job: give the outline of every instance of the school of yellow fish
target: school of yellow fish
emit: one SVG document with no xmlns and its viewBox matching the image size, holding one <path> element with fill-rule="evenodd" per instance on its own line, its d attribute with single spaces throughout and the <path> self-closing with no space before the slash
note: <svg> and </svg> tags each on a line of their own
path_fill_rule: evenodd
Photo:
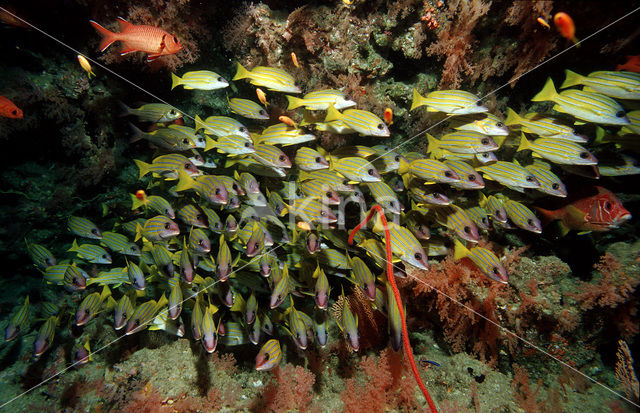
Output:
<svg viewBox="0 0 640 413">
<path fill-rule="evenodd" d="M 166 104 L 149 104 L 124 110 L 139 122 L 161 124 L 150 133 L 132 124 L 133 141 L 145 139 L 158 151 L 146 160 L 136 160 L 142 189 L 131 195 L 131 207 L 140 217 L 106 229 L 84 217 L 69 216 L 69 258 L 58 261 L 45 246 L 27 242 L 27 249 L 46 283 L 83 295 L 72 322 L 80 327 L 107 313 L 115 329 L 131 335 L 148 328 L 200 340 L 206 352 L 214 352 L 218 346 L 261 345 L 256 358 L 256 370 L 269 370 L 281 363 L 281 341 L 289 340 L 302 351 L 313 343 L 323 348 L 329 339 L 328 324 L 335 321 L 352 351 L 359 350 L 358 319 L 345 299 L 336 300 L 348 288 L 360 288 L 374 309 L 389 316 L 389 333 L 394 350 L 401 348 L 401 325 L 392 292 L 385 280 L 385 239 L 380 220 L 356 236 L 355 246 L 348 246 L 346 224 L 351 229 L 374 202 L 382 206 L 388 216 L 391 248 L 398 276 L 405 276 L 406 265 L 427 270 L 429 257 L 444 256 L 454 246 L 456 260 L 467 258 L 495 282 L 508 283 L 508 275 L 499 257 L 489 250 L 475 245 L 481 233 L 508 230 L 541 233 L 541 223 L 529 206 L 533 190 L 540 196 L 567 197 L 567 191 L 557 174 L 559 166 L 595 166 L 598 161 L 584 145 L 588 140 L 559 118 L 537 113 L 519 114 L 509 108 L 505 121 L 488 111 L 474 94 L 459 90 L 436 90 L 424 96 L 414 90 L 412 111 L 444 112 L 453 130 L 437 138 L 427 134 L 428 153 L 402 152 L 385 144 L 391 133 L 387 124 L 373 112 L 355 108 L 356 103 L 339 90 L 318 90 L 302 95 L 292 76 L 280 68 L 257 66 L 250 71 L 239 64 L 233 81 L 244 79 L 257 87 L 258 101 L 238 97 L 228 98 L 229 111 L 238 116 L 196 116 L 194 128 L 171 123 L 184 115 Z M 625 146 L 625 134 L 640 133 L 640 110 L 627 113 L 616 99 L 640 101 L 640 75 L 628 72 L 595 72 L 583 77 L 569 70 L 559 93 L 550 79 L 532 101 L 552 101 L 556 111 L 599 126 L 597 143 L 611 142 Z M 215 90 L 230 84 L 214 72 L 202 70 L 172 77 L 172 88 Z M 44 307 L 50 318 L 38 326 L 33 355 L 38 357 L 50 348 L 60 319 L 57 307 L 49 302 Z M 315 143 L 315 131 L 363 136 L 375 146 L 350 145 L 328 152 Z M 269 117 L 266 92 L 287 94 L 288 110 L 298 110 L 300 125 L 285 115 L 280 122 L 260 128 Z M 29 297 L 25 297 L 4 333 L 7 341 L 31 329 Z M 531 152 L 530 162 L 499 160 L 496 154 L 508 153 L 503 146 L 513 140 L 512 149 Z M 89 343 L 82 339 L 76 346 L 79 362 L 87 362 Z M 91 277 L 84 268 L 91 264 L 101 270 Z M 328 312 L 332 301 L 341 307 Z M 458 203 L 461 190 L 467 202 Z"/>
</svg>

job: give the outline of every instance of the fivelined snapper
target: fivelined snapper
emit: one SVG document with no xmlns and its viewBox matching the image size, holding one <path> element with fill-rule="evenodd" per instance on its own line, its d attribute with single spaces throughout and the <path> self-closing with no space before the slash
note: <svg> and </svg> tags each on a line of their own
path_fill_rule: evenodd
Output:
<svg viewBox="0 0 640 413">
<path fill-rule="evenodd" d="M 495 115 L 485 112 L 486 113 L 464 115 L 453 117 L 450 122 L 450 126 L 457 130 L 463 130 L 474 131 L 485 135 L 498 136 L 507 136 L 509 133 L 509 129 L 502 120 Z"/>
<path fill-rule="evenodd" d="M 224 116 L 210 116 L 203 120 L 197 115 L 195 117 L 195 131 L 197 132 L 203 128 L 205 134 L 217 136 L 219 137 L 231 135 L 236 135 L 242 137 L 246 140 L 251 141 L 250 131 L 240 122 L 232 118 Z"/>
<path fill-rule="evenodd" d="M 101 293 L 97 291 L 86 296 L 85 297 L 78 307 L 75 314 L 75 326 L 82 326 L 91 321 L 100 310 L 107 299 L 111 297 L 111 292 L 107 285 L 105 285 Z"/>
<path fill-rule="evenodd" d="M 252 119 L 261 120 L 265 120 L 270 118 L 265 108 L 261 106 L 253 101 L 246 99 L 237 98 L 233 98 L 228 100 L 228 104 L 232 112 L 244 117 Z"/>
<path fill-rule="evenodd" d="M 143 199 L 138 198 L 135 194 L 131 194 L 132 206 L 132 210 L 138 209 L 143 206 L 151 209 L 160 214 L 162 214 L 172 219 L 176 218 L 175 217 L 175 213 L 173 208 L 170 203 L 163 198 L 159 196 L 154 195 L 148 196 L 144 196 Z"/>
<path fill-rule="evenodd" d="M 330 170 L 331 170 L 345 177 L 351 182 L 358 182 L 356 183 L 365 182 L 365 183 L 372 182 L 381 182 L 381 176 L 373 165 L 365 159 L 358 157 L 347 157 L 338 159 L 332 158 L 330 160 Z"/>
<path fill-rule="evenodd" d="M 481 164 L 486 164 L 497 161 L 497 157 L 494 152 L 468 153 L 456 153 L 446 150 L 439 148 L 430 153 L 431 158 L 435 159 L 456 160 L 463 160 L 469 162 L 477 161 Z"/>
<path fill-rule="evenodd" d="M 242 137 L 237 135 L 228 135 L 220 137 L 216 140 L 209 138 L 206 139 L 206 145 L 204 150 L 208 151 L 215 148 L 221 153 L 229 155 L 243 155 L 250 154 L 255 152 L 255 148 L 253 144 Z"/>
<path fill-rule="evenodd" d="M 282 359 L 282 354 L 280 344 L 278 340 L 274 339 L 270 339 L 262 346 L 256 358 L 256 371 L 267 371 L 272 369 L 278 366 Z"/>
<path fill-rule="evenodd" d="M 527 150 L 528 149 L 534 152 L 534 155 L 548 160 L 556 164 L 573 165 L 595 165 L 599 162 L 589 151 L 577 143 L 569 141 L 559 140 L 551 138 L 540 138 L 530 142 L 522 133 L 520 144 L 517 151 Z"/>
<path fill-rule="evenodd" d="M 455 245 L 454 260 L 459 260 L 463 258 L 469 258 L 474 264 L 479 269 L 490 278 L 501 283 L 508 283 L 508 276 L 505 268 L 501 263 L 499 258 L 492 252 L 486 248 L 478 247 L 474 247 L 468 250 L 459 240 L 455 240 Z"/>
<path fill-rule="evenodd" d="M 178 212 L 178 217 L 182 221 L 188 226 L 193 226 L 201 228 L 206 228 L 207 224 L 204 213 L 196 206 L 192 204 L 187 204 L 181 208 Z"/>
<path fill-rule="evenodd" d="M 549 78 L 541 91 L 530 100 L 537 102 L 540 101 L 551 101 L 555 103 L 554 110 L 564 113 L 567 113 L 577 118 L 585 121 L 603 124 L 620 125 L 628 125 L 629 121 L 622 106 L 613 99 L 607 96 L 598 93 L 581 91 L 573 89 L 566 90 L 560 93 L 557 92 L 551 78 Z"/>
<path fill-rule="evenodd" d="M 100 244 L 105 246 L 112 251 L 125 255 L 136 256 L 141 256 L 141 251 L 137 244 L 130 242 L 127 236 L 118 233 L 112 232 L 104 232 L 102 240 L 101 239 Z"/>
<path fill-rule="evenodd" d="M 197 180 L 182 172 L 180 174 L 180 179 L 175 189 L 178 192 L 190 189 L 194 189 L 199 196 L 214 205 L 227 205 L 229 198 L 229 194 L 224 184 L 217 176 L 211 175 L 201 175 Z"/>
<path fill-rule="evenodd" d="M 422 186 L 412 185 L 409 189 L 409 197 L 419 204 L 419 205 L 424 204 L 441 206 L 445 206 L 450 204 L 450 199 L 446 195 L 436 192 L 429 192 L 426 188 Z"/>
<path fill-rule="evenodd" d="M 287 146 L 311 141 L 316 139 L 316 136 L 311 134 L 306 133 L 301 129 L 295 127 L 291 127 L 283 123 L 278 123 L 265 128 L 262 132 L 256 139 L 256 143 L 262 144 Z"/>
<path fill-rule="evenodd" d="M 478 206 L 466 209 L 465 208 L 465 212 L 470 219 L 474 222 L 479 229 L 489 230 L 489 219 L 486 211 L 482 206 Z"/>
<path fill-rule="evenodd" d="M 452 115 L 461 115 L 486 112 L 488 108 L 480 103 L 480 99 L 472 93 L 460 90 L 441 90 L 431 92 L 424 97 L 420 95 L 416 89 L 413 89 L 413 99 L 410 111 L 421 106 L 426 105 L 429 112 L 443 112 Z"/>
<path fill-rule="evenodd" d="M 334 171 L 330 170 L 318 170 L 310 172 L 300 172 L 298 179 L 299 183 L 309 179 L 316 179 L 321 181 L 325 183 L 332 189 L 338 192 L 344 192 L 349 193 L 355 191 L 353 185 L 349 184 L 347 179 L 342 177 Z"/>
<path fill-rule="evenodd" d="M 48 266 L 56 265 L 57 261 L 51 252 L 45 247 L 39 244 L 31 243 L 25 238 L 25 242 L 27 250 L 34 264 L 37 268 L 41 270 L 45 270 Z"/>
<path fill-rule="evenodd" d="M 452 230 L 460 237 L 467 241 L 477 243 L 479 239 L 478 230 L 476 226 L 463 209 L 451 203 L 450 205 L 436 210 L 436 221 L 442 225 Z"/>
<path fill-rule="evenodd" d="M 342 306 L 338 309 L 338 317 L 336 317 L 336 322 L 341 331 L 344 335 L 351 349 L 356 352 L 359 350 L 358 316 L 351 311 L 349 301 L 345 296 L 342 290 L 341 301 Z"/>
<path fill-rule="evenodd" d="M 636 100 L 640 100 L 640 74 L 631 72 L 619 71 L 600 71 L 592 72 L 586 76 L 580 75 L 570 70 L 565 70 L 566 77 L 560 88 L 562 89 L 577 85 L 581 85 L 585 86 L 584 91 L 588 91 L 600 93 L 615 98 L 621 99 Z"/>
<path fill-rule="evenodd" d="M 397 171 L 399 167 L 402 160 L 406 160 L 403 155 L 384 145 L 377 145 L 370 148 L 376 152 L 372 161 L 374 165 L 381 175 L 382 174 Z"/>
<path fill-rule="evenodd" d="M 525 166 L 525 168 L 534 175 L 540 184 L 539 191 L 554 196 L 563 197 L 567 197 L 567 189 L 563 182 L 551 171 L 551 166 L 542 161 L 538 160 L 534 160 L 533 164 Z M 602 168 L 599 169 L 602 173 Z"/>
<path fill-rule="evenodd" d="M 428 143 L 427 153 L 440 149 L 456 153 L 470 154 L 488 152 L 497 150 L 498 146 L 494 140 L 490 137 L 477 132 L 463 130 L 449 133 L 443 136 L 438 140 L 431 135 L 427 133 Z"/>
<path fill-rule="evenodd" d="M 310 110 L 324 110 L 328 109 L 329 105 L 333 105 L 338 110 L 344 109 L 355 106 L 357 104 L 347 95 L 339 90 L 325 89 L 308 93 L 302 98 L 291 96 L 286 96 L 289 104 L 287 110 L 291 110 L 300 107 Z"/>
<path fill-rule="evenodd" d="M 287 155 L 281 150 L 275 146 L 264 144 L 257 144 L 254 146 L 255 150 L 250 156 L 263 165 L 275 168 L 291 168 L 291 161 Z"/>
<path fill-rule="evenodd" d="M 68 251 L 75 252 L 79 258 L 86 260 L 92 263 L 99 264 L 112 264 L 112 259 L 108 252 L 101 247 L 93 244 L 86 244 L 78 245 L 77 241 L 74 238 L 71 248 L 68 249 Z"/>
<path fill-rule="evenodd" d="M 388 227 L 390 238 L 391 253 L 404 262 L 419 269 L 426 270 L 429 268 L 428 257 L 420 243 L 409 229 L 403 226 L 391 223 L 388 223 Z M 378 215 L 372 230 L 384 238 L 384 228 L 381 219 Z M 386 260 L 386 254 L 379 258 Z"/>
<path fill-rule="evenodd" d="M 347 109 L 341 114 L 334 106 L 330 105 L 329 106 L 325 120 L 325 123 L 340 120 L 348 127 L 364 136 L 386 137 L 390 136 L 390 132 L 386 124 L 376 115 L 368 111 L 353 109 Z"/>
<path fill-rule="evenodd" d="M 221 76 L 214 72 L 205 70 L 201 70 L 199 71 L 193 71 L 185 73 L 181 78 L 175 74 L 171 73 L 172 86 L 171 87 L 172 91 L 176 87 L 180 85 L 187 89 L 213 90 L 227 87 L 229 85 L 228 81 Z"/>
<path fill-rule="evenodd" d="M 50 346 L 54 340 L 56 326 L 58 322 L 58 316 L 51 316 L 43 323 L 38 332 L 34 341 L 34 357 L 37 358 L 41 356 Z"/>
<path fill-rule="evenodd" d="M 318 170 L 327 169 L 329 168 L 329 164 L 325 157 L 317 151 L 311 148 L 307 147 L 302 147 L 297 150 L 294 158 L 294 162 L 298 168 L 304 171 L 308 172 Z"/>
<path fill-rule="evenodd" d="M 495 196 L 491 195 L 487 197 L 481 192 L 479 196 L 479 206 L 485 209 L 486 213 L 495 221 L 501 223 L 506 223 L 508 218 L 501 199 L 500 199 Z"/>
<path fill-rule="evenodd" d="M 367 187 L 377 203 L 381 205 L 387 212 L 397 215 L 401 213 L 403 208 L 401 203 L 398 199 L 395 192 L 389 185 L 382 181 L 376 182 L 367 183 Z"/>
<path fill-rule="evenodd" d="M 619 133 L 620 135 L 629 134 L 640 134 L 640 110 L 635 110 L 627 113 L 627 116 L 631 124 L 625 126 L 621 129 Z"/>
<path fill-rule="evenodd" d="M 294 199 L 293 202 L 285 207 L 280 214 L 282 217 L 288 213 L 292 213 L 303 221 L 309 223 L 314 223 L 316 222 L 326 224 L 337 222 L 337 217 L 320 199 L 313 197 Z"/>
<path fill-rule="evenodd" d="M 264 86 L 269 90 L 292 93 L 300 93 L 301 89 L 295 85 L 295 80 L 291 75 L 282 69 L 262 66 L 256 66 L 250 71 L 245 68 L 239 63 L 238 64 L 237 72 L 232 80 L 249 79 L 251 84 L 258 86 Z"/>
<path fill-rule="evenodd" d="M 481 189 L 485 187 L 485 184 L 481 176 L 473 167 L 463 160 L 448 160 L 443 163 L 458 175 L 460 181 L 451 183 L 451 186 L 460 189 Z"/>
<path fill-rule="evenodd" d="M 159 215 L 145 221 L 143 225 L 137 222 L 136 231 L 136 236 L 135 241 L 136 241 L 143 237 L 150 241 L 155 242 L 163 240 L 179 235 L 180 231 L 178 226 L 174 221 L 163 215 Z"/>
<path fill-rule="evenodd" d="M 386 293 L 387 313 L 389 321 L 389 325 L 391 344 L 394 351 L 399 351 L 402 345 L 402 321 L 400 311 L 393 291 L 389 283 L 387 281 L 385 284 Z"/>
<path fill-rule="evenodd" d="M 536 233 L 542 233 L 542 225 L 540 221 L 532 211 L 522 203 L 509 199 L 506 197 L 502 196 L 504 207 L 508 217 L 517 227 Z"/>
<path fill-rule="evenodd" d="M 435 159 L 418 159 L 410 163 L 408 171 L 411 175 L 423 180 L 427 183 L 452 183 L 459 182 L 460 178 L 457 173 L 452 170 L 449 166 Z M 401 162 L 401 168 L 398 173 L 402 173 L 402 164 Z M 408 180 L 404 185 L 408 186 Z"/>
<path fill-rule="evenodd" d="M 167 305 L 168 301 L 164 293 L 157 302 L 153 299 L 139 305 L 134 311 L 130 318 L 128 319 L 125 330 L 125 335 L 133 334 L 147 328 L 161 309 Z"/>
<path fill-rule="evenodd" d="M 177 179 L 180 171 L 184 171 L 188 174 L 192 176 L 198 175 L 200 173 L 196 167 L 188 158 L 180 154 L 173 153 L 173 154 L 162 155 L 154 158 L 151 164 L 146 163 L 137 159 L 133 159 L 139 169 L 139 178 L 143 177 L 151 171 L 154 175 L 158 175 L 168 180 Z"/>
<path fill-rule="evenodd" d="M 327 184 L 318 180 L 312 179 L 310 180 L 306 180 L 303 182 L 299 183 L 299 189 L 304 195 L 308 197 L 312 197 L 320 199 L 328 205 L 339 205 L 341 201 L 336 191 L 330 188 L 329 188 Z"/>
<path fill-rule="evenodd" d="M 600 164 L 598 168 L 602 176 L 620 176 L 633 175 L 640 174 L 640 167 L 636 166 L 636 161 L 629 156 L 622 154 L 621 156 L 623 163 L 622 165 L 608 165 L 604 166 Z"/>
<path fill-rule="evenodd" d="M 28 319 L 30 311 L 29 296 L 26 296 L 23 303 L 19 308 L 14 314 L 5 328 L 4 335 L 6 341 L 10 341 L 14 339 L 18 334 L 24 331 L 28 323 Z"/>
<path fill-rule="evenodd" d="M 121 105 L 124 111 L 121 116 L 125 116 L 132 115 L 136 116 L 139 120 L 144 122 L 163 123 L 171 122 L 183 116 L 177 109 L 169 105 L 161 103 L 151 103 L 145 104 L 138 108 L 131 108 L 121 102 Z"/>
<path fill-rule="evenodd" d="M 530 113 L 522 117 L 510 108 L 507 108 L 507 117 L 505 121 L 506 125 L 521 125 L 521 130 L 528 133 L 532 133 L 542 137 L 546 137 L 565 140 L 582 143 L 587 141 L 586 137 L 576 134 L 574 129 L 561 123 L 557 119 L 535 113 Z"/>
<path fill-rule="evenodd" d="M 540 184 L 533 174 L 522 166 L 513 162 L 502 161 L 498 161 L 492 164 L 479 167 L 475 169 L 482 173 L 485 179 L 493 180 L 511 188 L 530 188 L 535 189 L 540 187 Z"/>
<path fill-rule="evenodd" d="M 178 133 L 172 133 L 176 131 L 166 128 L 160 128 L 150 132 L 144 132 L 131 123 L 130 125 L 133 135 L 129 142 L 132 143 L 144 139 L 156 146 L 174 152 L 179 152 L 186 151 L 190 149 L 196 148 L 195 135 L 193 140 L 188 137 Z"/>
<path fill-rule="evenodd" d="M 88 219 L 83 217 L 73 216 L 69 216 L 67 223 L 67 227 L 70 232 L 75 235 L 86 238 L 95 239 L 102 239 L 102 234 L 98 227 L 92 222 Z"/>
</svg>

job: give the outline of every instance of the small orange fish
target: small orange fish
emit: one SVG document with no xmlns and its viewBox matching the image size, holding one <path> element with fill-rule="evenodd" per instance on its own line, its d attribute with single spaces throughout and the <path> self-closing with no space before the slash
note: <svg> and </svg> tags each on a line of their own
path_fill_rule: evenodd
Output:
<svg viewBox="0 0 640 413">
<path fill-rule="evenodd" d="M 578 44 L 578 40 L 575 36 L 575 25 L 572 19 L 568 14 L 563 12 L 560 12 L 555 14 L 553 19 L 555 27 L 561 35 L 563 37 L 570 40 L 576 44 Z"/>
<path fill-rule="evenodd" d="M 544 18 L 540 17 L 538 17 L 536 21 L 547 29 L 550 29 L 550 25 L 548 23 Z"/>
<path fill-rule="evenodd" d="M 23 118 L 23 111 L 17 107 L 14 103 L 4 96 L 0 95 L 0 116 L 6 117 L 8 118 L 19 119 Z"/>
<path fill-rule="evenodd" d="M 296 127 L 296 126 L 295 122 L 289 117 L 283 115 L 278 118 L 281 122 L 286 124 L 288 126 L 292 127 Z"/>
<path fill-rule="evenodd" d="M 391 108 L 386 108 L 384 112 L 384 121 L 389 125 L 393 124 L 393 112 Z"/>
<path fill-rule="evenodd" d="M 95 28 L 102 37 L 99 50 L 103 51 L 115 41 L 123 41 L 123 48 L 119 54 L 124 55 L 132 52 L 141 51 L 147 53 L 147 62 L 151 62 L 160 56 L 174 54 L 181 50 L 182 46 L 177 37 L 158 27 L 147 25 L 135 25 L 128 22 L 119 16 L 117 21 L 120 25 L 121 31 L 117 33 L 112 32 L 98 24 L 97 22 L 90 20 L 91 25 Z"/>
<path fill-rule="evenodd" d="M 256 91 L 257 96 L 260 102 L 267 107 L 268 107 L 268 103 L 266 99 L 266 94 L 259 88 L 257 88 Z"/>
<path fill-rule="evenodd" d="M 625 64 L 616 66 L 616 71 L 627 71 L 631 72 L 640 73 L 640 55 L 635 55 L 637 56 L 627 56 L 627 61 Z"/>
<path fill-rule="evenodd" d="M 95 76 L 95 74 L 92 70 L 92 68 L 88 60 L 84 56 L 79 54 L 77 57 L 80 65 L 88 74 L 88 77 L 91 78 L 91 76 Z"/>
<path fill-rule="evenodd" d="M 297 58 L 296 54 L 293 52 L 291 52 L 291 58 L 293 63 L 296 68 L 298 68 L 300 67 Z"/>
<path fill-rule="evenodd" d="M 138 190 L 135 195 L 137 199 L 142 200 L 140 201 L 145 201 L 146 199 L 146 194 L 144 190 Z"/>
</svg>

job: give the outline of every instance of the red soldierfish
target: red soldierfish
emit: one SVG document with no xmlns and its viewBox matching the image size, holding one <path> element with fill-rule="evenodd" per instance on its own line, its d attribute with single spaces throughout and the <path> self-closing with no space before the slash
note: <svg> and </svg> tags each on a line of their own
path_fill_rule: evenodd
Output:
<svg viewBox="0 0 640 413">
<path fill-rule="evenodd" d="M 111 32 L 92 20 L 90 20 L 91 25 L 103 36 L 100 46 L 102 52 L 115 41 L 123 41 L 123 48 L 120 53 L 122 55 L 138 51 L 148 53 L 147 60 L 149 62 L 163 55 L 167 55 L 174 54 L 181 50 L 182 46 L 179 41 L 175 36 L 160 28 L 148 25 L 135 25 L 128 22 L 119 16 L 118 21 L 122 30 L 118 33 Z"/>
<path fill-rule="evenodd" d="M 22 110 L 17 107 L 14 103 L 5 97 L 0 95 L 0 116 L 10 118 L 19 119 L 23 118 L 23 114 Z"/>
<path fill-rule="evenodd" d="M 630 212 L 624 208 L 621 202 L 611 191 L 599 186 L 589 188 L 573 197 L 571 201 L 561 208 L 554 210 L 547 210 L 535 207 L 543 216 L 549 220 L 561 220 L 562 235 L 564 235 L 570 230 L 577 230 L 582 232 L 599 231 L 606 231 L 617 227 L 631 218 Z"/>
</svg>

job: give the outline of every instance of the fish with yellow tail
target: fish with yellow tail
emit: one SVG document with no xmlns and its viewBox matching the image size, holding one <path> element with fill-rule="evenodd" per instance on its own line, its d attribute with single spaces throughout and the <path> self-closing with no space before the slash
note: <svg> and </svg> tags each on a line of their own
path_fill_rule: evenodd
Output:
<svg viewBox="0 0 640 413">
<path fill-rule="evenodd" d="M 597 71 L 584 76 L 569 70 L 565 70 L 566 77 L 564 82 L 561 86 L 561 89 L 577 85 L 584 85 L 583 91 L 600 93 L 613 98 L 636 100 L 640 100 L 640 74 L 636 73 L 620 71 Z"/>
<path fill-rule="evenodd" d="M 612 98 L 599 93 L 581 91 L 575 89 L 571 89 L 558 93 L 551 78 L 549 78 L 540 92 L 531 99 L 533 102 L 546 101 L 553 101 L 555 104 L 553 109 L 559 112 L 566 113 L 586 122 L 592 122 L 601 124 L 620 125 L 628 125 L 629 121 L 622 106 Z"/>
<path fill-rule="evenodd" d="M 248 70 L 238 63 L 237 71 L 232 80 L 249 79 L 250 83 L 256 86 L 264 86 L 269 90 L 292 93 L 300 93 L 301 89 L 295 85 L 295 80 L 291 75 L 282 69 L 262 66 L 255 66 L 252 70 Z"/>
<path fill-rule="evenodd" d="M 540 138 L 530 142 L 523 133 L 517 151 L 530 150 L 539 158 L 543 158 L 556 164 L 569 165 L 596 165 L 599 161 L 587 149 L 577 143 L 571 141 L 567 141 L 550 138 Z"/>
<path fill-rule="evenodd" d="M 331 105 L 340 110 L 355 106 L 356 102 L 343 92 L 338 90 L 326 89 L 308 93 L 301 98 L 287 95 L 288 105 L 287 110 L 295 109 L 299 107 L 303 107 L 308 110 L 326 110 Z"/>
<path fill-rule="evenodd" d="M 326 123 L 339 120 L 347 126 L 361 135 L 365 136 L 386 137 L 390 136 L 390 132 L 384 121 L 374 114 L 368 111 L 356 109 L 347 109 L 341 114 L 333 105 L 329 105 L 325 122 Z"/>
<path fill-rule="evenodd" d="M 454 260 L 457 261 L 464 258 L 469 258 L 477 268 L 490 278 L 501 283 L 508 283 L 508 275 L 506 270 L 497 256 L 488 249 L 480 247 L 474 247 L 468 250 L 459 240 L 455 240 L 455 245 Z"/>
<path fill-rule="evenodd" d="M 424 97 L 415 89 L 413 89 L 413 99 L 410 111 L 422 106 L 427 106 L 427 111 L 432 112 L 443 112 L 450 115 L 460 115 L 487 112 L 488 108 L 481 104 L 479 97 L 469 92 L 458 90 L 440 90 L 431 92 Z"/>
<path fill-rule="evenodd" d="M 86 72 L 87 72 L 89 80 L 92 76 L 96 76 L 92 69 L 92 68 L 89 62 L 86 57 L 78 53 L 77 58 L 79 63 L 82 68 Z"/>
<path fill-rule="evenodd" d="M 178 86 L 183 86 L 184 89 L 190 90 L 194 89 L 205 90 L 214 90 L 227 87 L 229 85 L 228 81 L 218 74 L 214 72 L 205 70 L 193 71 L 185 73 L 182 78 L 171 72 L 172 85 L 171 90 Z"/>
<path fill-rule="evenodd" d="M 346 339 L 349 346 L 353 351 L 357 352 L 360 348 L 358 328 L 358 316 L 352 312 L 349 303 L 349 301 L 344 294 L 344 290 L 343 289 L 339 301 L 342 305 L 341 306 L 337 303 L 333 305 L 337 307 L 338 318 L 336 316 L 336 323 Z"/>
<path fill-rule="evenodd" d="M 26 296 L 24 301 L 22 305 L 16 312 L 11 319 L 5 329 L 4 333 L 4 337 L 6 342 L 13 340 L 19 333 L 23 333 L 28 324 L 28 320 L 30 309 L 29 296 Z"/>
</svg>

